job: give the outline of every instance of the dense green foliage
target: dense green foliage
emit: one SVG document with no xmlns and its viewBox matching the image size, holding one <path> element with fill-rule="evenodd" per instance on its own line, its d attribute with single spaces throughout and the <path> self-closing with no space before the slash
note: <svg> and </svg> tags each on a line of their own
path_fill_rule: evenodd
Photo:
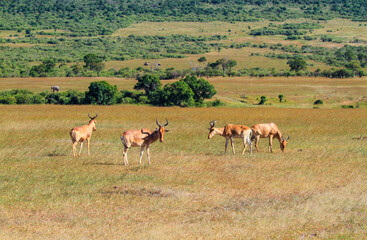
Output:
<svg viewBox="0 0 367 240">
<path fill-rule="evenodd" d="M 250 35 L 256 35 L 254 36 L 265 35 L 284 35 L 288 36 L 301 35 L 305 35 L 308 31 L 305 30 L 309 30 L 309 31 L 313 29 L 322 28 L 322 26 L 318 24 L 305 22 L 306 23 L 288 23 L 281 25 L 269 24 L 269 27 L 264 27 L 259 29 L 255 29 L 251 30 Z"/>
<path fill-rule="evenodd" d="M 182 58 L 184 54 L 199 54 L 211 51 L 211 45 L 206 41 L 225 39 L 226 36 L 215 35 L 210 37 L 196 37 L 184 35 L 156 36 L 137 36 L 131 35 L 127 37 L 74 38 L 69 39 L 62 37 L 52 39 L 39 37 L 38 39 L 34 37 L 30 38 L 0 39 L 0 43 L 29 43 L 34 45 L 30 47 L 22 47 L 16 48 L 8 46 L 0 46 L 2 54 L 0 58 L 8 61 L 31 62 L 39 62 L 46 58 L 53 59 L 57 62 L 80 62 L 85 61 L 84 57 L 88 54 L 94 54 L 100 57 L 100 59 L 105 61 L 114 60 L 125 60 L 137 58 L 147 59 L 168 58 Z"/>
<path fill-rule="evenodd" d="M 95 82 L 91 82 L 90 86 L 89 87 L 89 91 L 86 92 L 85 97 L 85 103 L 90 104 L 106 105 L 110 105 L 116 103 L 117 93 L 118 93 L 117 86 L 113 86 L 108 83 L 109 82 L 103 81 L 97 81 Z"/>
<path fill-rule="evenodd" d="M 295 58 L 290 60 L 286 63 L 290 66 L 290 70 L 293 71 L 295 71 L 306 70 L 307 66 L 307 64 L 305 60 L 301 58 L 297 57 Z"/>
<path fill-rule="evenodd" d="M 313 0 L 309 1 L 293 0 L 245 0 L 241 1 L 235 0 L 186 0 L 170 1 L 160 0 L 144 1 L 134 0 L 120 1 L 86 0 L 17 0 L 13 1 L 0 1 L 0 29 L 64 29 L 78 35 L 107 35 L 133 21 L 211 21 L 215 20 L 234 21 L 253 21 L 265 18 L 273 20 L 282 20 L 290 18 L 308 17 L 319 19 L 328 19 L 334 17 L 344 17 L 362 19 L 367 19 L 367 5 L 365 0 Z"/>
<path fill-rule="evenodd" d="M 308 45 L 303 46 L 275 44 L 252 44 L 247 42 L 225 43 L 218 40 L 229 39 L 226 35 L 200 36 L 177 35 L 161 36 L 138 36 L 132 35 L 125 37 L 110 35 L 117 29 L 139 21 L 256 21 L 261 19 L 280 20 L 303 17 L 315 19 L 329 19 L 334 17 L 351 18 L 362 21 L 367 19 L 367 0 L 314 0 L 310 1 L 290 0 L 267 0 L 263 1 L 251 0 L 190 0 L 168 1 L 159 0 L 145 1 L 129 0 L 125 1 L 107 0 L 17 0 L 0 2 L 0 30 L 16 30 L 22 37 L 17 35 L 0 38 L 0 77 L 46 77 L 109 76 L 129 78 L 137 78 L 153 71 L 161 80 L 182 78 L 187 75 L 204 76 L 292 76 L 292 74 L 314 76 L 343 77 L 366 76 L 364 69 L 367 65 L 367 47 L 345 46 L 341 48 L 327 48 Z M 207 63 L 205 56 L 198 59 L 201 66 L 205 63 L 206 67 L 194 67 L 190 69 L 178 70 L 171 68 L 163 70 L 161 66 L 149 67 L 113 69 L 105 69 L 104 61 L 122 61 L 132 59 L 184 58 L 188 54 L 202 54 L 226 48 L 234 48 L 238 49 L 245 47 L 271 48 L 275 52 L 264 54 L 265 57 L 290 60 L 300 59 L 326 63 L 339 69 L 311 72 L 306 71 L 305 67 L 294 69 L 296 73 L 285 70 L 278 71 L 260 68 L 232 70 L 238 64 L 234 60 L 223 58 Z M 301 23 L 270 24 L 266 27 L 258 29 L 249 29 L 249 35 L 286 35 L 288 40 L 298 40 L 334 42 L 340 43 L 344 41 L 331 35 L 315 36 L 306 35 L 322 25 L 306 20 Z M 360 43 L 365 40 L 354 39 L 349 42 Z M 25 45 L 10 46 L 21 43 Z"/>
<path fill-rule="evenodd" d="M 140 90 L 144 90 L 146 93 L 148 95 L 156 90 L 161 87 L 162 84 L 161 83 L 158 76 L 154 74 L 146 74 L 136 80 L 138 80 L 138 81 L 136 85 L 135 84 L 134 89 Z"/>
<path fill-rule="evenodd" d="M 219 106 L 224 104 L 218 100 L 203 103 L 205 99 L 211 98 L 217 93 L 213 85 L 203 79 L 198 79 L 194 76 L 189 76 L 171 84 L 166 84 L 163 88 L 158 76 L 152 74 L 148 74 L 140 78 L 144 81 L 138 81 L 135 88 L 145 90 L 145 92 L 123 90 L 118 92 L 116 84 L 114 87 L 105 81 L 96 81 L 90 83 L 89 90 L 84 93 L 73 90 L 69 90 L 65 92 L 59 92 L 55 93 L 43 92 L 35 94 L 27 90 L 21 89 L 6 91 L 0 91 L 0 104 L 56 104 L 67 105 L 86 104 L 101 105 L 124 104 L 149 104 L 159 106 L 178 106 L 182 107 L 201 106 Z M 148 82 L 148 86 L 143 84 Z"/>
</svg>

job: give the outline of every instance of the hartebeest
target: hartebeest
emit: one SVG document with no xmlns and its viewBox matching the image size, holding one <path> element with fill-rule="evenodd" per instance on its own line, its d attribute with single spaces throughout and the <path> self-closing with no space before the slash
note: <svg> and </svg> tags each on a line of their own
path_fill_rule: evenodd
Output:
<svg viewBox="0 0 367 240">
<path fill-rule="evenodd" d="M 159 124 L 158 119 L 156 119 L 156 124 L 160 127 L 153 131 L 145 128 L 138 130 L 128 130 L 123 133 L 120 138 L 124 147 L 123 156 L 125 166 L 126 165 L 128 165 L 127 152 L 130 147 L 141 147 L 140 157 L 139 160 L 139 164 L 141 164 L 142 157 L 143 155 L 144 147 L 146 147 L 146 151 L 148 160 L 148 163 L 151 164 L 150 159 L 150 155 L 149 151 L 150 145 L 159 139 L 161 143 L 165 139 L 163 138 L 164 134 L 164 132 L 168 132 L 170 130 L 165 130 L 164 128 L 168 125 L 168 121 L 166 118 L 166 124 L 163 125 L 163 126 Z"/>
<path fill-rule="evenodd" d="M 260 138 L 269 138 L 269 152 L 272 152 L 272 142 L 273 138 L 275 138 L 279 140 L 280 144 L 280 148 L 283 153 L 287 144 L 287 140 L 289 140 L 289 135 L 285 140 L 283 137 L 279 129 L 275 123 L 259 123 L 261 124 L 256 124 L 251 127 L 253 136 L 252 135 L 252 140 L 254 140 L 256 149 L 258 152 L 258 143 Z"/>
<path fill-rule="evenodd" d="M 82 149 L 83 143 L 86 139 L 87 143 L 88 149 L 88 156 L 90 156 L 90 148 L 89 150 L 90 144 L 90 140 L 93 131 L 96 131 L 96 122 L 98 122 L 94 119 L 99 115 L 96 113 L 95 117 L 91 117 L 88 112 L 88 115 L 91 120 L 90 120 L 88 125 L 84 125 L 80 127 L 76 127 L 72 128 L 70 132 L 70 136 L 72 140 L 73 148 L 73 152 L 74 158 L 76 155 L 76 146 L 80 141 L 80 149 L 78 157 L 79 156 L 80 156 Z"/>
<path fill-rule="evenodd" d="M 251 137 L 252 133 L 251 129 L 247 126 L 243 125 L 237 125 L 227 124 L 225 127 L 221 128 L 216 128 L 215 125 L 216 121 L 212 121 L 208 123 L 210 124 L 210 126 L 209 130 L 208 139 L 210 139 L 216 134 L 218 134 L 226 138 L 225 148 L 225 152 L 226 154 L 228 143 L 228 139 L 229 141 L 230 139 L 232 148 L 233 154 L 235 154 L 235 151 L 233 142 L 233 138 L 242 138 L 243 140 L 244 148 L 242 152 L 243 155 L 245 151 L 248 143 L 250 146 L 250 153 L 252 153 Z"/>
</svg>

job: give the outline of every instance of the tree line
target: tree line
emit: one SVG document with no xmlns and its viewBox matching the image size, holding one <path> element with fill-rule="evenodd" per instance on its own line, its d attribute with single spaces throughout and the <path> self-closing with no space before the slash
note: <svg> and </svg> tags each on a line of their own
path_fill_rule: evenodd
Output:
<svg viewBox="0 0 367 240">
<path fill-rule="evenodd" d="M 218 106 L 223 104 L 220 100 L 206 101 L 203 100 L 212 98 L 216 93 L 214 86 L 204 79 L 193 76 L 188 76 L 170 84 L 166 84 L 163 88 L 161 82 L 158 76 L 153 74 L 147 74 L 139 78 L 134 89 L 144 91 L 132 91 L 126 90 L 118 91 L 117 86 L 112 85 L 105 81 L 99 81 L 91 82 L 87 92 L 81 92 L 74 90 L 70 90 L 62 92 L 51 93 L 47 91 L 36 94 L 28 90 L 22 89 L 18 89 L 6 91 L 0 91 L 0 104 L 50 104 L 73 105 L 85 104 L 100 105 L 127 104 L 148 104 L 156 106 L 205 107 Z"/>
<path fill-rule="evenodd" d="M 29 28 L 34 29 L 61 29 L 70 31 L 79 35 L 87 36 L 108 35 L 114 32 L 119 28 L 128 26 L 132 22 L 143 21 L 258 21 L 263 18 L 275 21 L 282 21 L 286 19 L 295 18 L 329 19 L 339 17 L 360 20 L 367 20 L 367 5 L 365 0 L 313 0 L 309 1 L 301 0 L 245 0 L 241 1 L 235 0 L 191 0 L 169 1 L 162 0 L 142 1 L 137 0 L 117 1 L 91 0 L 18 0 L 16 1 L 0 1 L 0 30 L 13 30 Z"/>
</svg>

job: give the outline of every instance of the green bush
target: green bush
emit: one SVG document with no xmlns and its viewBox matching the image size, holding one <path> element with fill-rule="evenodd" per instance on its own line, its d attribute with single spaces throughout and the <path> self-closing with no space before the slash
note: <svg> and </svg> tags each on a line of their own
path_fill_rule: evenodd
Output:
<svg viewBox="0 0 367 240">
<path fill-rule="evenodd" d="M 183 81 L 177 81 L 176 83 L 170 84 L 165 85 L 164 90 L 166 93 L 168 97 L 168 101 L 167 105 L 174 105 L 182 107 L 188 107 L 193 106 L 195 105 L 194 94 L 194 93 L 187 83 Z"/>
<path fill-rule="evenodd" d="M 16 99 L 16 103 L 19 104 L 32 104 L 33 102 L 33 96 L 29 94 L 17 94 L 14 96 Z"/>
<path fill-rule="evenodd" d="M 35 104 L 41 104 L 45 103 L 45 98 L 43 96 L 39 95 L 34 95 L 32 99 L 32 103 Z"/>
<path fill-rule="evenodd" d="M 136 100 L 132 98 L 128 97 L 125 97 L 120 99 L 120 103 L 125 104 L 132 104 L 136 103 Z"/>
<path fill-rule="evenodd" d="M 342 105 L 342 108 L 345 109 L 352 109 L 355 107 L 352 105 Z"/>
<path fill-rule="evenodd" d="M 198 79 L 194 76 L 188 76 L 181 80 L 179 80 L 188 84 L 189 88 L 190 87 L 194 94 L 194 98 L 195 102 L 199 103 L 203 102 L 204 99 L 209 99 L 213 97 L 216 93 L 214 86 L 207 81 L 202 78 Z"/>
<path fill-rule="evenodd" d="M 162 85 L 158 76 L 154 74 L 147 74 L 137 79 L 138 81 L 134 87 L 134 89 L 140 90 L 144 90 L 148 96 L 149 95 L 151 91 L 152 92 L 161 87 L 161 85 Z"/>
<path fill-rule="evenodd" d="M 224 102 L 223 102 L 218 99 L 216 99 L 216 100 L 208 102 L 206 102 L 206 106 L 209 107 L 214 107 L 223 106 L 224 104 Z"/>
<path fill-rule="evenodd" d="M 260 98 L 260 102 L 257 104 L 261 105 L 264 105 L 267 100 L 266 96 L 261 96 Z"/>
<path fill-rule="evenodd" d="M 323 101 L 319 99 L 317 100 L 312 104 L 317 105 L 322 105 L 323 103 Z"/>
<path fill-rule="evenodd" d="M 0 96 L 0 103 L 3 104 L 16 104 L 17 102 L 16 98 L 12 96 Z"/>
<path fill-rule="evenodd" d="M 45 103 L 50 104 L 58 104 L 60 99 L 60 93 L 51 93 L 47 95 L 46 95 L 45 99 Z"/>
<path fill-rule="evenodd" d="M 112 86 L 108 82 L 104 81 L 95 81 L 97 82 L 92 82 L 89 87 L 89 91 L 86 92 L 85 97 L 85 101 L 87 104 L 108 105 L 115 104 L 118 96 L 117 86 L 116 85 Z"/>
<path fill-rule="evenodd" d="M 148 97 L 146 96 L 141 95 L 140 97 L 139 95 L 138 102 L 138 103 L 145 104 L 149 102 Z"/>
</svg>

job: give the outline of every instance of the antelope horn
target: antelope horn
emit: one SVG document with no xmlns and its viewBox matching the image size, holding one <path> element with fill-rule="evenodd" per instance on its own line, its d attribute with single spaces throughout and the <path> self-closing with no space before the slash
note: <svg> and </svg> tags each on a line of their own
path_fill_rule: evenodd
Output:
<svg viewBox="0 0 367 240">
<path fill-rule="evenodd" d="M 209 122 L 210 126 L 213 127 L 215 126 L 216 120 L 212 120 L 214 121 Z"/>
<path fill-rule="evenodd" d="M 159 124 L 158 119 L 158 117 L 156 120 L 156 124 L 160 127 L 163 127 Z"/>
<path fill-rule="evenodd" d="M 166 118 L 166 124 L 163 125 L 163 127 L 167 126 L 169 122 L 168 121 Z"/>
<path fill-rule="evenodd" d="M 88 115 L 92 121 L 94 119 L 97 117 L 99 116 L 97 115 L 99 114 L 95 113 L 95 117 L 91 117 L 89 113 L 88 114 Z"/>
</svg>

